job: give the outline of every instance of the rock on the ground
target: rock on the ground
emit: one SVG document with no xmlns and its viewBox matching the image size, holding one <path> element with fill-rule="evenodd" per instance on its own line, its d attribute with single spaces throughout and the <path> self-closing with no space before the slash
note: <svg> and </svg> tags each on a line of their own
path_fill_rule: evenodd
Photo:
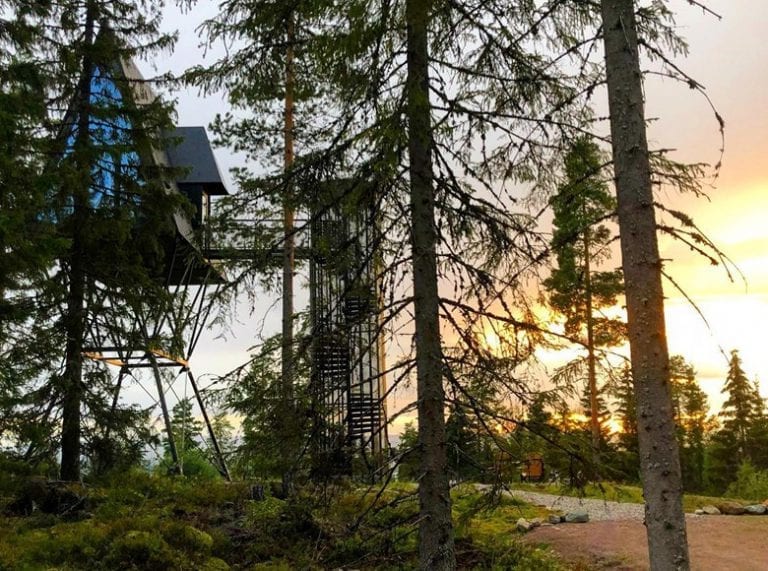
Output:
<svg viewBox="0 0 768 571">
<path fill-rule="evenodd" d="M 721 513 L 728 515 L 741 515 L 745 513 L 745 509 L 744 506 L 736 502 L 725 501 L 718 504 L 717 508 L 718 507 Z"/>
<path fill-rule="evenodd" d="M 577 510 L 572 512 L 568 512 L 565 516 L 565 523 L 587 523 L 589 520 L 589 514 L 584 510 Z"/>
<path fill-rule="evenodd" d="M 696 514 L 694 515 L 704 515 L 705 513 L 703 509 L 696 509 L 694 513 Z"/>
<path fill-rule="evenodd" d="M 527 532 L 531 530 L 534 526 L 529 521 L 524 518 L 519 518 L 516 523 L 516 530 L 523 532 Z"/>
<path fill-rule="evenodd" d="M 744 507 L 746 513 L 753 515 L 761 515 L 765 514 L 768 509 L 765 505 L 761 504 L 756 504 L 750 505 Z"/>
<path fill-rule="evenodd" d="M 549 515 L 548 520 L 549 523 L 553 525 L 557 525 L 557 524 L 561 523 L 561 516 L 559 515 Z"/>
<path fill-rule="evenodd" d="M 544 521 L 543 518 L 538 517 L 531 520 L 530 519 L 530 524 L 535 528 L 541 526 Z"/>
<path fill-rule="evenodd" d="M 706 505 L 701 508 L 703 513 L 707 515 L 720 515 L 721 511 L 716 507 L 712 505 Z"/>
</svg>

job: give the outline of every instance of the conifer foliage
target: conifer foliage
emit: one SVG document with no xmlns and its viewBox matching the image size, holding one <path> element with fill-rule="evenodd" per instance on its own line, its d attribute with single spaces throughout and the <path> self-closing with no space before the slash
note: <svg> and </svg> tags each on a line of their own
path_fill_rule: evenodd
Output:
<svg viewBox="0 0 768 571">
<path fill-rule="evenodd" d="M 152 96 L 142 81 L 123 68 L 126 61 L 171 47 L 173 38 L 159 33 L 160 2 L 89 0 L 51 3 L 18 3 L 15 14 L 24 21 L 27 44 L 18 48 L 14 56 L 34 67 L 39 75 L 37 96 L 28 100 L 42 108 L 31 131 L 39 136 L 41 144 L 20 157 L 40 170 L 43 178 L 31 177 L 33 188 L 42 184 L 44 201 L 36 203 L 32 219 L 51 226 L 58 244 L 44 271 L 45 277 L 29 284 L 37 302 L 46 308 L 32 324 L 58 350 L 46 355 L 50 370 L 37 374 L 33 394 L 40 396 L 32 407 L 17 407 L 17 412 L 55 426 L 60 423 L 61 479 L 79 480 L 85 442 L 95 445 L 86 452 L 110 448 L 102 442 L 95 446 L 99 436 L 123 434 L 126 427 L 104 426 L 117 420 L 141 424 L 146 416 L 137 409 L 109 415 L 112 387 L 100 366 L 88 362 L 85 355 L 97 323 L 123 339 L 135 332 L 126 328 L 128 314 L 150 315 L 149 309 L 167 304 L 163 286 L 164 242 L 172 233 L 172 214 L 180 200 L 168 192 L 152 151 L 159 146 L 162 130 L 170 127 L 170 107 Z M 30 440 L 27 455 L 42 445 L 40 439 Z M 84 413 L 101 424 L 84 423 Z"/>
<path fill-rule="evenodd" d="M 734 478 L 737 466 L 747 463 L 761 470 L 768 470 L 768 457 L 765 452 L 768 448 L 768 432 L 766 428 L 766 404 L 760 394 L 758 385 L 748 380 L 738 350 L 731 351 L 728 371 L 722 391 L 727 397 L 719 414 L 721 428 L 713 435 L 712 452 L 712 472 L 711 477 L 716 488 L 722 491 Z"/>
</svg>

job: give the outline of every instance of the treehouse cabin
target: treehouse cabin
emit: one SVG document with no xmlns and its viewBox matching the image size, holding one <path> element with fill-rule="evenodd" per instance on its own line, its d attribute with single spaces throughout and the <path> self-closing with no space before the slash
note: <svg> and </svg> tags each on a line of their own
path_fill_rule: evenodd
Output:
<svg viewBox="0 0 768 571">
<path fill-rule="evenodd" d="M 159 405 L 175 472 L 183 472 L 183 465 L 175 446 L 169 397 L 181 401 L 172 386 L 181 379 L 189 383 L 207 427 L 219 470 L 226 478 L 230 477 L 207 414 L 199 387 L 190 368 L 190 359 L 211 311 L 215 289 L 226 280 L 216 261 L 208 260 L 204 229 L 211 212 L 211 197 L 227 195 L 204 127 L 168 127 L 162 101 L 150 88 L 132 61 L 120 60 L 90 65 L 63 120 L 58 170 L 61 176 L 53 191 L 58 199 L 53 217 L 76 228 L 94 227 L 93 237 L 83 246 L 81 259 L 98 261 L 81 274 L 99 284 L 96 302 L 87 304 L 86 330 L 82 354 L 91 361 L 117 368 L 112 407 L 113 415 L 125 386 L 136 382 Z M 153 286 L 162 285 L 171 295 L 157 295 L 156 287 L 141 289 L 141 278 L 132 297 L 122 296 L 135 267 L 143 269 Z M 112 32 L 103 24 L 96 40 L 98 53 L 111 53 Z M 151 369 L 155 395 L 146 387 L 147 380 L 140 373 Z"/>
<path fill-rule="evenodd" d="M 203 127 L 175 127 L 162 133 L 143 123 L 162 103 L 131 61 L 117 61 L 110 65 L 93 65 L 88 90 L 88 105 L 81 105 L 76 97 L 63 121 L 62 138 L 64 163 L 75 154 L 75 149 L 87 143 L 87 159 L 91 165 L 90 207 L 102 217 L 109 215 L 138 216 L 134 224 L 134 246 L 140 250 L 152 272 L 168 286 L 222 283 L 225 279 L 216 265 L 207 260 L 203 228 L 211 213 L 211 197 L 228 195 L 217 166 L 209 140 Z M 169 227 L 162 237 L 163 260 L 158 261 L 149 250 L 143 251 L 142 229 L 146 229 L 146 224 Z M 177 206 L 166 223 L 156 217 L 157 210 L 151 210 L 155 204 L 161 204 L 163 193 L 181 193 L 191 203 L 191 207 Z M 65 200 L 63 213 L 73 212 L 75 203 L 71 193 Z M 101 31 L 99 41 L 109 41 L 110 29 Z M 148 234 L 159 234 L 154 226 Z"/>
<path fill-rule="evenodd" d="M 150 159 L 155 166 L 170 167 L 174 180 L 166 182 L 168 188 L 183 194 L 192 205 L 192 210 L 178 211 L 173 215 L 176 234 L 174 242 L 166 245 L 167 275 L 168 285 L 178 285 L 187 278 L 190 285 L 198 285 L 207 280 L 220 283 L 226 281 L 216 265 L 207 258 L 207 244 L 202 229 L 211 216 L 211 198 L 229 195 L 224 184 L 204 127 L 198 126 L 183 126 L 163 133 L 163 148 L 153 148 Z M 138 106 L 151 104 L 157 97 L 147 85 L 133 61 L 121 62 L 120 69 L 130 88 L 134 104 Z M 191 260 L 192 268 L 186 267 Z"/>
</svg>

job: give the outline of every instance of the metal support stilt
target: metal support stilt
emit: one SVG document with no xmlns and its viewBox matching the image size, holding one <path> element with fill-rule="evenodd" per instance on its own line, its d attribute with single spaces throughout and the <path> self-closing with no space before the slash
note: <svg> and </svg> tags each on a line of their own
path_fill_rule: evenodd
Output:
<svg viewBox="0 0 768 571">
<path fill-rule="evenodd" d="M 201 395 L 194 377 L 190 369 L 186 369 L 186 371 L 205 422 L 219 464 L 218 468 L 221 474 L 227 481 L 231 481 L 231 477 L 227 465 L 211 423 L 202 399 Z"/>
<path fill-rule="evenodd" d="M 182 465 L 179 458 L 172 431 L 172 425 L 163 387 L 162 383 L 162 379 L 156 356 L 152 353 L 148 351 L 147 355 L 151 363 L 157 386 L 159 401 L 161 405 L 168 441 L 169 447 L 174 464 L 179 475 L 183 474 Z"/>
<path fill-rule="evenodd" d="M 127 371 L 127 367 L 124 366 L 120 368 L 114 395 L 113 400 L 110 411 L 110 417 L 113 417 L 117 407 L 123 379 Z M 109 428 L 107 426 L 107 431 Z"/>
</svg>

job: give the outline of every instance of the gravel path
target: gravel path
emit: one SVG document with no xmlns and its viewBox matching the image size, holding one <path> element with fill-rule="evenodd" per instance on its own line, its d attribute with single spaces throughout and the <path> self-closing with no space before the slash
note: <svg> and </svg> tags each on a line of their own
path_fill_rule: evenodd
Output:
<svg viewBox="0 0 768 571">
<path fill-rule="evenodd" d="M 527 502 L 554 510 L 559 510 L 563 513 L 578 510 L 586 510 L 592 521 L 644 520 L 644 504 L 628 503 L 622 503 L 597 499 L 580 498 L 567 496 L 560 496 L 513 489 L 511 494 Z"/>
</svg>

